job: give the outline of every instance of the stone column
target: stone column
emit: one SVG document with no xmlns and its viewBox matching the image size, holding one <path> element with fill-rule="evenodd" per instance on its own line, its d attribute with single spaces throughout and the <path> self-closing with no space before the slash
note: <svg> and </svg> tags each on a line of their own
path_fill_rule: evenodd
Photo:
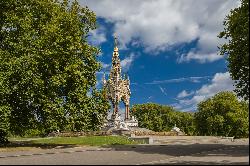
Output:
<svg viewBox="0 0 250 166">
<path fill-rule="evenodd" d="M 130 116 L 129 118 L 129 105 L 125 105 L 125 120 L 129 120 Z"/>
<path fill-rule="evenodd" d="M 114 108 L 114 114 L 117 114 L 118 112 L 118 103 L 115 103 Z"/>
</svg>

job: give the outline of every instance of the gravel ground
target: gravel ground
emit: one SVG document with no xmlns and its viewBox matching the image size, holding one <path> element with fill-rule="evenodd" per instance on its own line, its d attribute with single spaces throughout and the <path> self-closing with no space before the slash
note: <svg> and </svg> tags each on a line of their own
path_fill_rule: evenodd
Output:
<svg viewBox="0 0 250 166">
<path fill-rule="evenodd" d="M 31 150 L 18 151 L 12 152 L 0 152 L 0 165 L 38 165 L 42 164 L 44 165 L 48 164 L 73 165 L 79 164 L 90 165 L 96 164 L 103 165 L 146 165 L 221 165 L 249 165 L 249 139 L 236 139 L 232 141 L 229 139 L 223 139 L 216 137 L 197 137 L 179 136 L 163 137 L 151 136 L 154 140 L 154 144 L 150 145 L 119 145 L 96 147 L 85 146 L 79 147 L 71 146 L 73 147 L 63 147 L 65 146 L 43 149 L 39 148 Z"/>
</svg>

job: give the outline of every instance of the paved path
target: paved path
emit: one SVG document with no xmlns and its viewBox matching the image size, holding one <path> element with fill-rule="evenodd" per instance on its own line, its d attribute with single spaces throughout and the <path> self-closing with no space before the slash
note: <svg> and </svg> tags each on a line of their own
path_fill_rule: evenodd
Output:
<svg viewBox="0 0 250 166">
<path fill-rule="evenodd" d="M 249 141 L 222 141 L 215 143 L 213 142 L 191 143 L 182 139 L 183 140 L 169 143 L 149 145 L 130 145 L 122 146 L 120 145 L 104 147 L 81 147 L 63 148 L 37 149 L 29 151 L 7 152 L 0 152 L 0 165 L 13 165 L 11 164 L 20 165 L 36 165 L 40 164 L 47 165 L 45 164 L 75 165 L 79 164 L 84 165 L 90 165 L 94 164 L 105 165 L 117 165 L 121 164 L 132 165 L 148 165 L 161 164 L 165 165 L 168 164 L 172 165 L 177 164 L 188 164 L 193 165 L 202 164 L 206 165 L 211 164 L 216 164 L 231 165 L 240 164 L 249 165 Z"/>
</svg>

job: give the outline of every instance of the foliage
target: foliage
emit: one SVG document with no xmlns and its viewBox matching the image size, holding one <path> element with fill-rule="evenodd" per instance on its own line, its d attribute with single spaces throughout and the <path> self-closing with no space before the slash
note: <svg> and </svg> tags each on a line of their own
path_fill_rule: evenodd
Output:
<svg viewBox="0 0 250 166">
<path fill-rule="evenodd" d="M 193 123 L 193 117 L 191 113 L 184 112 L 180 112 L 173 109 L 172 107 L 168 106 L 161 105 L 153 103 L 147 103 L 145 104 L 139 104 L 133 105 L 132 110 L 131 108 L 132 113 L 138 120 L 139 126 L 142 127 L 147 128 L 154 131 L 170 131 L 175 125 L 178 127 L 187 134 L 192 135 L 193 135 L 194 131 L 195 131 Z"/>
<path fill-rule="evenodd" d="M 229 39 L 227 43 L 223 44 L 220 48 L 220 52 L 223 56 L 224 54 L 228 55 L 227 59 L 228 63 L 228 68 L 231 76 L 234 81 L 235 79 L 236 86 L 236 90 L 237 95 L 245 99 L 245 100 L 249 100 L 249 0 L 241 0 L 241 6 L 232 10 L 229 15 L 225 19 L 223 25 L 225 26 L 224 31 L 220 32 L 218 37 L 221 38 Z"/>
<path fill-rule="evenodd" d="M 7 132 L 4 130 L 0 130 L 0 146 L 5 145 L 10 142 L 8 140 L 7 137 Z"/>
<path fill-rule="evenodd" d="M 86 130 L 95 130 L 98 125 L 102 123 L 102 117 L 107 111 L 109 107 L 108 103 L 103 96 L 103 92 L 93 89 L 96 83 L 96 77 L 95 73 L 100 69 L 100 65 L 96 59 L 99 49 L 88 44 L 87 41 L 88 32 L 96 28 L 96 19 L 95 14 L 86 7 L 82 8 L 76 1 L 69 4 L 66 0 L 62 1 L 50 0 L 23 0 L 21 1 L 11 0 L 0 1 L 0 89 L 0 114 L 1 112 L 0 130 L 10 131 L 14 134 L 23 135 L 28 129 L 41 130 L 45 130 L 46 133 L 56 130 L 63 130 L 68 129 L 73 131 Z"/>
<path fill-rule="evenodd" d="M 248 104 L 243 101 L 238 101 L 237 97 L 231 92 L 220 92 L 213 97 L 206 100 L 198 104 L 198 112 L 195 112 L 194 118 L 197 131 L 199 135 L 206 135 L 227 136 L 244 137 L 248 137 L 249 131 L 249 127 L 248 123 L 249 121 Z"/>
<path fill-rule="evenodd" d="M 9 128 L 9 120 L 10 108 L 7 106 L 0 106 L 0 145 L 3 144 L 4 144 L 8 143 L 7 136 Z"/>
</svg>

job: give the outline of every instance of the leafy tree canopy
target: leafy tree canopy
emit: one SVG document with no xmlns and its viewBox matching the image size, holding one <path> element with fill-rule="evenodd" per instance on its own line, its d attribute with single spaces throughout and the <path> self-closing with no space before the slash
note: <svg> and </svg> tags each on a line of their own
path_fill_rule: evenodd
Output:
<svg viewBox="0 0 250 166">
<path fill-rule="evenodd" d="M 235 79 L 236 87 L 236 92 L 238 95 L 246 100 L 249 100 L 249 0 L 241 0 L 241 6 L 232 10 L 229 15 L 225 19 L 223 25 L 225 26 L 224 31 L 220 32 L 219 38 L 223 38 L 228 39 L 227 42 L 220 47 L 220 52 L 223 56 L 224 54 L 228 55 L 227 59 L 228 63 L 228 68 L 231 76 L 234 81 Z"/>
<path fill-rule="evenodd" d="M 176 111 L 174 108 L 166 105 L 162 105 L 154 103 L 146 103 L 144 104 L 139 104 L 133 105 L 132 110 L 131 108 L 132 113 L 138 120 L 139 125 L 140 127 L 144 127 L 154 131 L 170 131 L 175 125 L 178 127 L 187 134 L 193 135 L 194 133 L 193 116 L 191 113 L 183 112 Z"/>
<path fill-rule="evenodd" d="M 249 115 L 248 110 L 249 108 L 247 103 L 243 101 L 239 101 L 236 96 L 233 92 L 220 92 L 213 97 L 206 100 L 198 104 L 198 112 L 195 112 L 194 117 L 197 133 L 200 135 L 208 135 L 227 136 L 244 137 L 248 137 L 249 131 Z"/>
<path fill-rule="evenodd" d="M 96 19 L 95 14 L 86 7 L 81 7 L 76 1 L 69 3 L 65 0 L 64 1 L 48 0 L 23 0 L 21 1 L 11 0 L 0 1 L 0 116 L 0 130 L 4 131 L 9 130 L 16 134 L 21 134 L 30 129 L 38 129 L 41 131 L 49 132 L 55 130 L 95 130 L 102 120 L 109 107 L 108 103 L 101 92 L 94 89 L 96 82 L 96 77 L 95 73 L 100 69 L 100 65 L 96 59 L 99 49 L 88 44 L 87 39 L 88 32 L 96 28 Z"/>
</svg>

